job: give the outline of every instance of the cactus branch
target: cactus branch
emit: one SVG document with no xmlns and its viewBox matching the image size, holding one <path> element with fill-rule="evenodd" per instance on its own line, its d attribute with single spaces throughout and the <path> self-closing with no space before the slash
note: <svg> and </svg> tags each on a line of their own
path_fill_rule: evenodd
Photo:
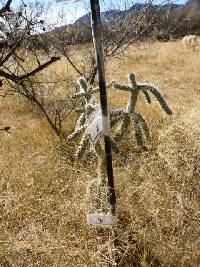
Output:
<svg viewBox="0 0 200 267">
<path fill-rule="evenodd" d="M 82 138 L 80 143 L 78 149 L 76 150 L 75 157 L 76 160 L 80 160 L 83 156 L 86 150 L 88 145 L 89 145 L 89 135 L 85 133 Z"/>
<path fill-rule="evenodd" d="M 150 137 L 150 135 L 149 128 L 145 120 L 140 113 L 135 113 L 135 117 L 137 118 L 138 123 L 140 123 L 143 130 L 148 140 Z"/>
<path fill-rule="evenodd" d="M 148 92 L 149 91 L 143 90 L 142 91 L 148 104 L 151 104 L 151 98 Z"/>
<path fill-rule="evenodd" d="M 69 141 L 74 139 L 78 136 L 84 131 L 84 127 L 83 127 L 76 129 L 72 134 L 67 137 L 68 142 Z"/>
<path fill-rule="evenodd" d="M 121 109 L 117 109 L 119 110 L 111 110 L 110 114 L 111 122 L 111 127 L 112 127 L 122 119 L 125 111 Z"/>
<path fill-rule="evenodd" d="M 131 92 L 132 90 L 132 88 L 130 86 L 123 84 L 118 83 L 114 81 L 112 81 L 111 84 L 111 86 L 115 89 L 126 91 Z"/>
<path fill-rule="evenodd" d="M 121 139 L 127 130 L 129 126 L 130 122 L 130 119 L 128 117 L 124 116 L 121 123 L 119 127 L 115 133 L 114 137 L 114 141 L 117 142 L 120 140 L 121 140 Z"/>
<path fill-rule="evenodd" d="M 140 89 L 144 91 L 150 91 L 156 98 L 158 102 L 166 113 L 169 115 L 173 114 L 171 109 L 167 103 L 164 99 L 159 90 L 159 89 L 152 85 L 144 84 L 140 84 L 138 85 L 139 89 Z"/>
<path fill-rule="evenodd" d="M 141 126 L 139 122 L 138 117 L 134 114 L 131 115 L 131 119 L 132 119 L 135 130 L 135 135 L 136 141 L 139 146 L 143 146 L 143 140 L 142 135 Z"/>
<path fill-rule="evenodd" d="M 143 147 L 142 129 L 145 134 L 148 140 L 150 136 L 148 125 L 145 120 L 140 113 L 135 113 L 136 105 L 138 100 L 138 96 L 140 91 L 143 93 L 148 104 L 151 104 L 151 98 L 149 92 L 153 94 L 156 98 L 158 102 L 166 113 L 171 116 L 172 110 L 164 99 L 160 92 L 158 88 L 153 85 L 147 84 L 140 84 L 136 82 L 135 76 L 132 72 L 128 76 L 128 85 L 123 84 L 113 81 L 110 83 L 113 89 L 123 90 L 121 91 L 129 92 L 129 99 L 127 104 L 126 109 L 122 109 L 115 113 L 111 116 L 114 125 L 121 121 L 121 123 L 116 132 L 114 138 L 115 142 L 121 140 L 123 136 L 128 129 L 132 121 L 135 131 L 135 135 L 136 141 L 139 146 Z"/>
</svg>

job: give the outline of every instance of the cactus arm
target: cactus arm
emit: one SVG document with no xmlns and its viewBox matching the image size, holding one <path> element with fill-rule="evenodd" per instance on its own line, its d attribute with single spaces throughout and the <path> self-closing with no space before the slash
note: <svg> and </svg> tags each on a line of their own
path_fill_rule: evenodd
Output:
<svg viewBox="0 0 200 267">
<path fill-rule="evenodd" d="M 143 147 L 144 144 L 143 143 L 142 133 L 141 129 L 138 124 L 135 124 L 135 135 L 136 141 L 138 145 L 139 146 Z"/>
<path fill-rule="evenodd" d="M 91 105 L 88 105 L 86 111 L 85 109 L 85 114 L 87 118 L 88 118 L 90 114 L 94 111 L 95 111 L 95 106 Z"/>
<path fill-rule="evenodd" d="M 83 92 L 87 93 L 88 91 L 88 86 L 89 88 L 86 78 L 82 76 L 83 77 L 80 77 L 77 81 L 78 86 L 79 84 L 79 89 L 81 93 Z"/>
<path fill-rule="evenodd" d="M 111 139 L 110 141 L 111 143 L 111 147 L 114 152 L 117 153 L 119 152 L 119 149 L 116 143 L 116 142 Z"/>
<path fill-rule="evenodd" d="M 80 99 L 86 96 L 86 93 L 75 93 L 77 94 L 73 94 L 72 97 L 73 101 L 75 99 Z"/>
<path fill-rule="evenodd" d="M 142 89 L 142 90 L 151 92 L 156 98 L 159 103 L 165 112 L 169 115 L 173 114 L 171 109 L 161 94 L 159 90 L 159 89 L 152 85 L 145 84 L 141 84 L 137 86 L 140 88 L 138 89 Z"/>
<path fill-rule="evenodd" d="M 84 113 L 82 113 L 78 120 L 76 125 L 75 128 L 76 129 L 80 128 L 81 127 L 85 124 L 86 119 L 85 114 L 85 110 Z"/>
<path fill-rule="evenodd" d="M 93 93 L 99 92 L 99 86 L 92 88 L 91 91 Z"/>
<path fill-rule="evenodd" d="M 111 124 L 111 128 L 112 127 L 122 119 L 125 111 L 122 109 L 118 109 L 120 110 L 114 110 L 110 112 L 110 116 L 111 120 L 110 119 Z"/>
<path fill-rule="evenodd" d="M 147 103 L 150 104 L 151 104 L 151 98 L 148 92 L 149 91 L 143 90 L 142 91 L 145 97 Z"/>
<path fill-rule="evenodd" d="M 67 140 L 71 140 L 75 138 L 80 134 L 82 133 L 85 128 L 85 126 L 84 125 L 86 120 L 85 115 L 86 114 L 82 113 L 77 122 L 75 128 L 74 132 L 67 137 Z"/>
<path fill-rule="evenodd" d="M 78 107 L 80 108 L 76 108 L 75 111 L 78 113 L 83 113 L 85 111 L 84 107 Z"/>
<path fill-rule="evenodd" d="M 98 105 L 97 106 L 95 97 L 92 97 L 87 105 L 86 104 L 85 110 L 85 114 L 87 118 L 88 118 L 90 114 L 94 111 L 96 110 L 94 109 L 96 109 Z"/>
<path fill-rule="evenodd" d="M 130 119 L 126 117 L 124 117 L 121 123 L 114 136 L 114 139 L 112 139 L 116 142 L 120 140 L 121 140 L 122 136 L 124 135 L 127 130 L 127 127 L 128 129 L 130 123 Z"/>
<path fill-rule="evenodd" d="M 135 90 L 131 92 L 129 98 L 128 104 L 126 108 L 127 113 L 133 114 L 132 113 L 134 112 L 136 105 L 138 99 L 139 91 L 138 89 L 133 89 Z"/>
<path fill-rule="evenodd" d="M 78 128 L 71 134 L 67 137 L 67 141 L 68 139 L 69 141 L 74 139 L 84 131 L 85 127 L 82 127 Z"/>
<path fill-rule="evenodd" d="M 136 116 L 138 123 L 140 123 L 141 126 L 148 140 L 150 138 L 150 134 L 148 125 L 147 125 L 146 121 L 142 116 L 141 114 L 137 113 L 133 114 Z"/>
<path fill-rule="evenodd" d="M 139 121 L 138 120 L 137 116 L 134 115 L 136 114 L 132 114 L 131 117 L 135 130 L 135 138 L 138 145 L 139 146 L 143 147 L 143 142 L 142 133 Z"/>
<path fill-rule="evenodd" d="M 75 158 L 76 160 L 80 160 L 83 156 L 85 152 L 87 147 L 89 144 L 89 136 L 88 134 L 84 134 L 82 138 L 79 146 L 77 150 L 76 149 Z"/>
<path fill-rule="evenodd" d="M 109 88 L 112 88 L 112 84 L 113 82 L 116 83 L 115 81 L 111 81 L 107 83 L 106 86 L 107 90 Z"/>
<path fill-rule="evenodd" d="M 128 78 L 129 83 L 132 89 L 136 89 L 137 87 L 137 83 L 136 82 L 134 73 L 129 73 L 127 78 Z"/>
<path fill-rule="evenodd" d="M 111 110 L 110 115 L 111 117 L 116 118 L 114 117 L 122 116 L 124 113 L 125 112 L 124 109 L 118 109 L 114 110 Z"/>
<path fill-rule="evenodd" d="M 126 91 L 131 92 L 133 90 L 132 87 L 129 86 L 125 84 L 121 84 L 114 81 L 112 81 L 111 84 L 112 88 L 115 89 Z"/>
<path fill-rule="evenodd" d="M 71 100 L 78 99 L 83 99 L 87 102 L 90 101 L 92 93 L 93 93 L 93 86 L 89 85 L 86 79 L 84 78 L 86 77 L 81 77 L 77 80 L 77 84 L 79 88 L 79 91 L 77 93 L 73 94 L 71 98 L 73 99 Z"/>
</svg>

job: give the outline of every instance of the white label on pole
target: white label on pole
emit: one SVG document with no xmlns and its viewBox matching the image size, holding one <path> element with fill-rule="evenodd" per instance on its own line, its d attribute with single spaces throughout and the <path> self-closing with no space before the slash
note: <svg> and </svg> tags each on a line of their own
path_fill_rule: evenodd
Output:
<svg viewBox="0 0 200 267">
<path fill-rule="evenodd" d="M 91 137 L 94 142 L 98 141 L 101 136 L 102 136 L 102 131 L 103 133 L 101 110 L 99 106 L 93 113 L 89 121 L 88 122 L 88 128 L 87 130 Z"/>
<path fill-rule="evenodd" d="M 87 217 L 87 221 L 88 225 L 99 226 L 112 226 L 117 224 L 117 217 L 110 214 L 107 214 L 101 213 L 99 214 L 88 214 Z"/>
<path fill-rule="evenodd" d="M 97 116 L 92 122 L 90 125 L 90 133 L 91 137 L 94 142 L 98 141 L 99 139 L 102 135 L 103 130 L 102 125 L 102 118 L 101 116 Z"/>
<path fill-rule="evenodd" d="M 93 141 L 96 142 L 100 139 L 100 137 L 104 135 L 108 136 L 110 132 L 110 121 L 109 116 L 105 117 L 102 117 L 102 114 L 101 109 L 99 106 L 98 108 L 93 114 L 91 117 L 91 118 L 88 123 L 88 132 L 90 135 Z"/>
</svg>

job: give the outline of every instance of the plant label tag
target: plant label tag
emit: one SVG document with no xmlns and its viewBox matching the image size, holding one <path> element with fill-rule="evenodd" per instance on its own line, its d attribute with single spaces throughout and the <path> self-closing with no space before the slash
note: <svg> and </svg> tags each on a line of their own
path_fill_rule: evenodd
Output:
<svg viewBox="0 0 200 267">
<path fill-rule="evenodd" d="M 92 122 L 90 126 L 90 134 L 93 141 L 96 142 L 99 140 L 102 135 L 102 118 L 103 117 L 99 116 L 95 118 Z"/>
<path fill-rule="evenodd" d="M 98 226 L 102 226 L 106 227 L 107 225 L 107 227 L 112 226 L 117 224 L 117 217 L 110 214 L 107 214 L 101 213 L 99 214 L 88 214 L 87 217 L 87 224 L 89 225 Z"/>
<path fill-rule="evenodd" d="M 88 124 L 89 124 L 88 128 L 88 132 L 90 135 L 93 141 L 96 142 L 104 135 L 109 135 L 110 131 L 110 120 L 109 116 L 105 117 L 102 117 L 102 113 L 100 108 L 98 108 L 94 113 Z"/>
<path fill-rule="evenodd" d="M 90 135 L 93 141 L 96 142 L 99 140 L 102 135 L 103 130 L 102 119 L 101 110 L 99 106 L 98 109 L 95 111 L 91 117 L 91 118 L 88 123 L 88 132 Z"/>
</svg>

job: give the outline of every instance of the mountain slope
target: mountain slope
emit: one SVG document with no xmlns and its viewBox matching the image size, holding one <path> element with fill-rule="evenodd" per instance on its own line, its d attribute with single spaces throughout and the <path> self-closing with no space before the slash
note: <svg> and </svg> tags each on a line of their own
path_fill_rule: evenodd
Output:
<svg viewBox="0 0 200 267">
<path fill-rule="evenodd" d="M 199 13 L 200 13 L 200 0 L 191 0 L 189 1 L 185 4 L 184 9 L 187 14 L 191 16 L 196 14 Z"/>
<path fill-rule="evenodd" d="M 146 5 L 144 4 L 136 3 L 128 9 L 124 11 L 118 10 L 114 10 L 114 9 L 107 11 L 101 13 L 102 19 L 104 21 L 108 21 L 113 22 L 117 19 L 123 19 L 128 14 L 133 16 L 137 13 L 141 11 L 145 8 Z M 75 23 L 72 25 L 81 27 L 80 26 L 88 24 L 90 21 L 90 13 L 87 14 L 81 17 L 77 20 L 76 19 Z M 166 4 L 168 5 L 163 5 L 163 6 L 160 10 L 168 9 L 170 6 L 171 10 L 173 10 L 182 7 L 182 5 L 176 4 Z M 157 10 L 157 8 L 159 9 L 160 7 L 155 5 L 154 7 L 153 5 L 153 10 Z M 197 1 L 199 0 L 195 0 Z"/>
</svg>

